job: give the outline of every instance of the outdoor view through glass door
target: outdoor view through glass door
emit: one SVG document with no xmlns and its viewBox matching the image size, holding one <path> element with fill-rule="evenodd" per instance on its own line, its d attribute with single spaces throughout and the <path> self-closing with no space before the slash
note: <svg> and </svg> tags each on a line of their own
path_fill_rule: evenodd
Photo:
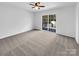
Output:
<svg viewBox="0 0 79 59">
<path fill-rule="evenodd" d="M 42 30 L 48 30 L 46 31 L 56 32 L 56 15 L 55 14 L 53 15 L 43 15 L 42 18 Z"/>
</svg>

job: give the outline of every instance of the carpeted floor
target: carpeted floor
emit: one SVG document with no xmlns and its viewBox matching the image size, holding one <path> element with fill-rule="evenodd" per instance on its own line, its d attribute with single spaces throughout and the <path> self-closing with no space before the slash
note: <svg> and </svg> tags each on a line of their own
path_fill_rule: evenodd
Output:
<svg viewBox="0 0 79 59">
<path fill-rule="evenodd" d="M 37 30 L 33 31 L 27 32 L 13 36 L 6 38 L 5 38 L 1 40 L 0 41 L 0 55 L 3 56 L 72 56 L 79 55 L 79 47 L 76 42 L 75 39 L 60 35 L 58 35 L 52 32 L 42 31 L 38 31 Z"/>
</svg>

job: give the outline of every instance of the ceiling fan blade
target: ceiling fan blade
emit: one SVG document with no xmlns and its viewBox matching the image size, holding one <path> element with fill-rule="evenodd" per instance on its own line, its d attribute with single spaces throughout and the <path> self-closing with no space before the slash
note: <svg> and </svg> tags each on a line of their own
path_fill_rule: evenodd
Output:
<svg viewBox="0 0 79 59">
<path fill-rule="evenodd" d="M 40 2 L 37 2 L 37 4 L 40 4 Z"/>
<path fill-rule="evenodd" d="M 35 5 L 32 4 L 28 4 L 33 6 Z"/>
<path fill-rule="evenodd" d="M 46 7 L 44 6 L 38 6 L 41 7 Z"/>
</svg>

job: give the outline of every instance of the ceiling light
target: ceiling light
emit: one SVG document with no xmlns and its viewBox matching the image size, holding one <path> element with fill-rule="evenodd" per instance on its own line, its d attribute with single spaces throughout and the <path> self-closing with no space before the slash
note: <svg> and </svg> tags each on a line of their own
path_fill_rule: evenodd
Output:
<svg viewBox="0 0 79 59">
<path fill-rule="evenodd" d="M 37 10 L 46 6 L 40 4 L 40 2 L 35 2 L 34 4 L 30 3 L 30 4 L 32 7 L 33 8 Z"/>
<path fill-rule="evenodd" d="M 37 11 L 39 7 L 37 6 L 35 8 Z"/>
</svg>

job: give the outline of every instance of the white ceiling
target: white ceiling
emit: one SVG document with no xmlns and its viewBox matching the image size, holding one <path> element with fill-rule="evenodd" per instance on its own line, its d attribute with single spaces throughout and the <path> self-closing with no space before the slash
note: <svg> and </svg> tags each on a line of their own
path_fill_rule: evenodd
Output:
<svg viewBox="0 0 79 59">
<path fill-rule="evenodd" d="M 44 8 L 40 8 L 40 10 L 37 10 L 33 9 L 31 5 L 28 5 L 32 2 L 7 2 L 5 3 L 11 4 L 18 7 L 26 9 L 33 12 L 46 10 L 57 8 L 66 6 L 75 5 L 77 3 L 75 2 L 41 2 L 41 6 L 42 5 L 46 6 Z"/>
</svg>

